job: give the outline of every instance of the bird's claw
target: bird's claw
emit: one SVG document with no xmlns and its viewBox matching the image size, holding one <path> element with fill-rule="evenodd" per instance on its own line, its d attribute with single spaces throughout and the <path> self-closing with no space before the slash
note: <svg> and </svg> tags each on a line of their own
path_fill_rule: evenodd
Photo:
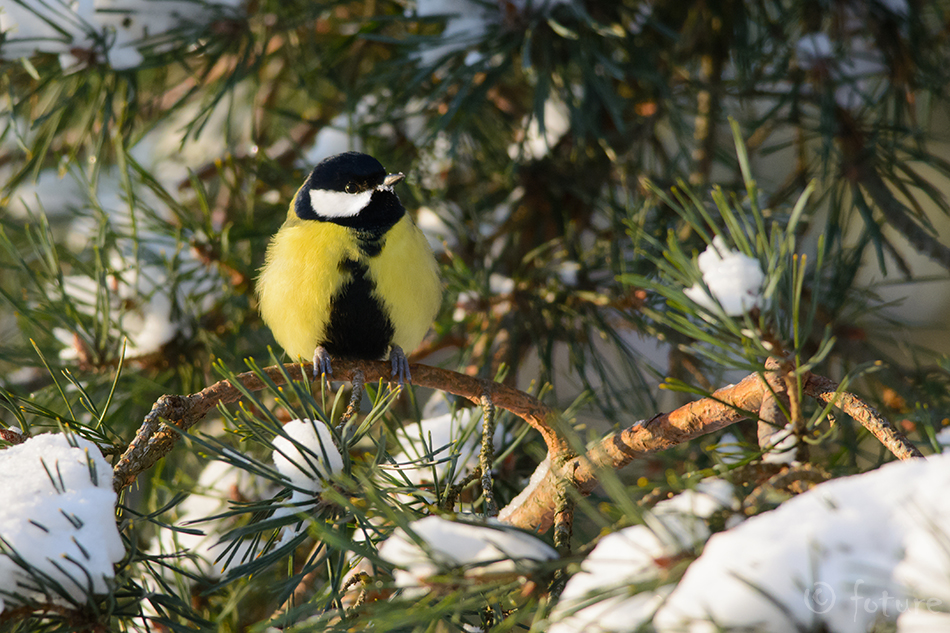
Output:
<svg viewBox="0 0 950 633">
<path fill-rule="evenodd" d="M 405 387 L 406 384 L 411 383 L 411 377 L 408 359 L 402 349 L 397 345 L 392 345 L 390 353 L 390 359 L 392 367 L 392 378 L 396 379 L 400 387 Z"/>
<path fill-rule="evenodd" d="M 314 352 L 313 361 L 313 376 L 315 380 L 322 376 L 326 378 L 328 385 L 332 376 L 331 357 L 325 348 L 321 346 L 317 346 Z"/>
</svg>

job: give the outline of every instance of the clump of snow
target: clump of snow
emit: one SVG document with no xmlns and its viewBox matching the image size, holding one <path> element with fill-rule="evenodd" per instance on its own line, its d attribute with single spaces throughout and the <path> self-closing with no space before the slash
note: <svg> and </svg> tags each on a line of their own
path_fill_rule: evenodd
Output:
<svg viewBox="0 0 950 633">
<path fill-rule="evenodd" d="M 395 566 L 394 577 L 397 587 L 410 588 L 423 586 L 431 577 L 453 570 L 465 568 L 464 574 L 467 578 L 494 577 L 529 573 L 541 562 L 558 558 L 553 548 L 536 537 L 493 519 L 476 522 L 453 521 L 437 516 L 430 516 L 410 523 L 408 530 L 425 544 L 420 545 L 402 529 L 398 529 L 379 548 L 380 557 Z"/>
<path fill-rule="evenodd" d="M 696 489 L 686 491 L 670 499 L 659 502 L 645 517 L 645 524 L 629 527 L 604 537 L 582 563 L 581 571 L 573 576 L 567 584 L 550 618 L 552 624 L 548 633 L 602 633 L 634 631 L 649 621 L 673 588 L 669 585 L 635 594 L 630 591 L 631 585 L 656 583 L 661 580 L 664 570 L 680 555 L 702 545 L 710 536 L 705 520 L 722 509 L 736 509 L 737 503 L 732 486 L 728 482 L 712 478 L 700 482 Z"/>
<path fill-rule="evenodd" d="M 0 32 L 6 36 L 0 48 L 0 55 L 7 59 L 30 56 L 39 52 L 58 54 L 64 68 L 75 66 L 80 60 L 75 51 L 88 51 L 103 55 L 114 69 L 128 69 L 140 65 L 143 59 L 140 49 L 150 47 L 163 48 L 160 44 L 161 36 L 185 27 L 206 22 L 225 9 L 240 4 L 240 0 L 219 0 L 215 2 L 199 2 L 180 0 L 86 0 L 67 2 L 6 2 L 0 8 Z M 109 42 L 103 51 L 103 42 Z"/>
<path fill-rule="evenodd" d="M 826 482 L 772 510 L 711 538 L 702 555 L 692 565 L 653 620 L 657 631 L 699 632 L 744 629 L 776 631 L 827 630 L 838 633 L 863 632 L 883 623 L 896 623 L 898 631 L 917 631 L 916 625 L 936 619 L 945 624 L 950 598 L 950 553 L 946 545 L 950 527 L 950 498 L 945 494 L 950 482 L 950 454 L 890 464 L 870 473 Z"/>
<path fill-rule="evenodd" d="M 454 322 L 461 323 L 471 314 L 473 307 L 479 304 L 480 294 L 473 291 L 464 291 L 459 293 L 457 299 L 455 307 L 452 317 Z"/>
<path fill-rule="evenodd" d="M 441 253 L 446 250 L 446 246 L 453 247 L 457 244 L 457 231 L 450 227 L 443 218 L 443 214 L 432 208 L 423 206 L 417 210 L 416 223 L 425 236 L 434 253 Z M 450 205 L 446 204 L 442 207 L 445 215 L 451 214 Z"/>
<path fill-rule="evenodd" d="M 473 312 L 480 312 L 483 308 L 483 304 L 487 301 L 486 296 L 491 297 L 490 308 L 492 314 L 499 316 L 506 314 L 512 310 L 512 295 L 517 287 L 516 281 L 509 277 L 496 273 L 490 273 L 488 281 L 488 288 L 487 292 L 472 290 L 460 292 L 457 298 L 456 307 L 453 313 L 453 319 L 457 322 L 462 322 Z"/>
<path fill-rule="evenodd" d="M 422 47 L 418 53 L 419 60 L 425 65 L 430 65 L 449 55 L 470 48 L 479 42 L 490 30 L 498 28 L 511 12 L 522 14 L 530 7 L 533 12 L 549 12 L 555 5 L 568 3 L 573 0 L 543 0 L 530 2 L 525 0 L 511 0 L 495 3 L 485 3 L 474 0 L 416 0 L 416 15 L 421 18 L 446 16 L 445 26 L 437 42 Z M 470 66 L 477 64 L 483 60 L 483 55 L 479 51 L 472 49 L 467 52 L 463 63 Z"/>
<path fill-rule="evenodd" d="M 237 84 L 206 113 L 206 104 L 191 100 L 161 120 L 130 150 L 130 154 L 146 170 L 171 194 L 180 196 L 191 192 L 192 188 L 179 192 L 180 185 L 189 182 L 191 172 L 198 171 L 230 155 L 253 154 L 257 149 L 253 141 L 255 92 L 256 88 L 250 79 Z M 200 117 L 203 121 L 200 132 L 195 133 L 190 124 Z"/>
<path fill-rule="evenodd" d="M 799 444 L 799 440 L 790 424 L 782 428 L 776 430 L 767 438 L 762 438 L 767 443 L 763 448 L 767 449 L 761 460 L 765 463 L 780 464 L 792 464 L 796 462 L 795 458 Z"/>
<path fill-rule="evenodd" d="M 108 305 L 110 338 L 118 351 L 121 338 L 129 338 L 128 358 L 152 355 L 177 336 L 188 338 L 199 318 L 212 309 L 229 285 L 219 270 L 199 250 L 203 240 L 182 231 L 176 219 L 160 198 L 131 174 L 136 199 L 130 201 L 123 185 L 124 178 L 117 166 L 104 167 L 95 183 L 84 182 L 82 174 L 74 173 L 64 179 L 53 168 L 41 171 L 36 182 L 25 182 L 12 193 L 9 211 L 23 218 L 30 212 L 74 218 L 65 244 L 77 253 L 90 248 L 90 235 L 95 235 L 100 222 L 108 223 L 108 232 L 115 235 L 114 247 L 109 253 L 105 288 L 100 288 L 100 279 L 83 275 L 66 275 L 63 289 L 81 314 L 105 316 L 101 309 Z M 238 107 L 242 97 L 250 93 L 247 85 L 236 87 L 233 104 L 226 98 L 213 109 L 199 138 L 183 137 L 187 116 L 197 116 L 201 104 L 189 104 L 157 126 L 129 151 L 131 156 L 153 174 L 170 194 L 178 195 L 178 186 L 189 178 L 189 170 L 198 170 L 231 151 L 242 151 L 250 146 L 251 120 L 248 109 Z M 62 357 L 66 360 L 81 359 L 86 351 L 83 340 L 70 331 L 57 329 L 54 333 L 63 344 Z M 101 301 L 104 290 L 108 292 L 108 304 Z"/>
<path fill-rule="evenodd" d="M 766 303 L 761 294 L 765 275 L 758 260 L 728 248 L 721 236 L 716 236 L 713 241 L 698 257 L 698 265 L 708 291 L 699 284 L 685 290 L 685 294 L 702 307 L 715 312 L 718 303 L 728 316 L 739 316 L 753 309 L 761 307 Z"/>
<path fill-rule="evenodd" d="M 296 419 L 283 426 L 284 435 L 277 436 L 273 442 L 274 449 L 273 458 L 277 470 L 288 479 L 293 489 L 290 505 L 295 506 L 307 503 L 312 503 L 323 489 L 327 480 L 344 468 L 342 456 L 334 443 L 332 433 L 323 422 L 307 419 Z"/>
<path fill-rule="evenodd" d="M 188 102 L 160 121 L 129 149 L 129 153 L 171 196 L 182 198 L 193 194 L 193 188 L 179 189 L 189 181 L 191 173 L 201 170 L 230 154 L 252 154 L 256 150 L 253 141 L 253 87 L 249 80 L 238 84 L 207 113 L 205 103 Z M 169 230 L 161 236 L 150 223 L 165 222 L 176 227 L 180 224 L 161 199 L 132 172 L 123 175 L 115 165 L 103 166 L 97 182 L 87 183 L 79 173 L 64 178 L 56 169 L 46 169 L 40 172 L 35 182 L 27 181 L 11 192 L 9 210 L 20 217 L 26 217 L 28 211 L 44 211 L 48 216 L 71 214 L 77 209 L 103 211 L 116 229 L 127 235 L 147 229 L 146 234 L 138 233 L 141 242 L 151 247 L 154 240 L 159 239 L 161 248 L 167 248 Z M 87 217 L 78 218 L 70 234 L 74 248 L 87 245 L 89 236 L 95 229 L 98 213 L 87 213 Z M 135 191 L 135 204 L 128 200 L 123 184 L 126 176 L 130 177 Z M 200 132 L 196 134 L 189 124 L 201 116 L 205 116 Z M 10 123 L 30 126 L 22 117 Z M 95 189 L 95 200 L 90 200 L 90 191 Z"/>
<path fill-rule="evenodd" d="M 435 477 L 444 485 L 463 478 L 469 474 L 478 466 L 482 431 L 481 409 L 469 408 L 424 419 L 420 422 L 406 425 L 396 431 L 396 438 L 403 450 L 393 454 L 392 459 L 400 473 L 396 476 L 416 486 L 433 483 Z M 502 444 L 503 431 L 496 427 L 493 443 L 496 449 Z M 452 480 L 446 480 L 451 473 Z"/>
<path fill-rule="evenodd" d="M 447 15 L 445 26 L 438 43 L 423 48 L 418 55 L 422 64 L 427 65 L 433 64 L 445 56 L 464 49 L 478 41 L 488 29 L 491 17 L 483 5 L 472 0 L 418 0 L 416 4 L 416 14 L 420 17 Z M 467 58 L 465 63 L 477 63 L 478 57 Z"/>
<path fill-rule="evenodd" d="M 214 292 L 222 287 L 223 281 L 215 271 L 208 270 L 194 253 L 178 254 L 177 270 L 173 277 L 168 267 L 151 264 L 133 265 L 116 253 L 112 253 L 111 262 L 114 272 L 106 277 L 110 311 L 110 335 L 117 340 L 127 338 L 126 358 L 138 358 L 157 353 L 179 334 L 189 335 L 198 315 L 208 312 L 219 294 Z M 63 278 L 63 289 L 79 313 L 95 316 L 101 308 L 99 297 L 102 290 L 95 278 L 81 275 L 68 275 Z M 54 328 L 53 333 L 64 346 L 59 355 L 64 360 L 76 360 L 82 358 L 84 350 L 72 332 L 61 328 Z"/>
<path fill-rule="evenodd" d="M 325 158 L 349 151 L 363 151 L 362 139 L 357 135 L 353 133 L 352 124 L 353 115 L 345 113 L 333 118 L 329 124 L 320 129 L 315 138 L 312 145 L 302 154 L 301 161 L 305 169 L 311 169 Z M 356 118 L 359 120 L 359 111 Z"/>
<path fill-rule="evenodd" d="M 822 32 L 804 34 L 794 45 L 799 67 L 809 71 L 818 71 L 820 76 L 834 82 L 834 102 L 846 109 L 853 110 L 876 102 L 887 86 L 889 69 L 886 57 L 878 47 L 874 36 L 870 34 L 868 23 L 874 14 L 887 13 L 886 18 L 904 22 L 910 11 L 906 0 L 876 0 L 875 2 L 842 4 L 837 41 Z"/>
<path fill-rule="evenodd" d="M 443 131 L 439 131 L 430 141 L 424 127 L 417 122 L 413 122 L 414 125 L 420 125 L 420 129 L 410 138 L 419 148 L 418 164 L 414 172 L 423 188 L 432 191 L 443 190 L 447 184 L 448 174 L 455 164 L 454 148 L 450 136 Z M 413 117 L 418 118 L 419 114 Z"/>
<path fill-rule="evenodd" d="M 543 114 L 543 121 L 544 129 L 542 134 L 541 123 L 537 117 L 530 117 L 530 121 L 526 120 L 522 126 L 525 130 L 520 143 L 512 144 L 508 149 L 509 157 L 514 160 L 521 156 L 530 160 L 537 160 L 547 155 L 552 147 L 559 141 L 570 128 L 570 113 L 565 103 L 557 99 L 549 99 L 544 103 Z"/>
<path fill-rule="evenodd" d="M 12 594 L 18 594 L 24 598 L 68 604 L 70 600 L 85 604 L 88 594 L 108 593 L 114 565 L 123 559 L 125 550 L 115 522 L 116 495 L 112 487 L 112 469 L 95 444 L 85 439 L 57 434 L 42 434 L 0 451 L 0 480 L 7 483 L 0 488 L 0 609 L 19 602 Z M 51 588 L 55 583 L 62 587 L 63 595 L 46 594 L 37 587 Z"/>
<path fill-rule="evenodd" d="M 675 516 L 679 515 L 678 522 L 684 517 L 696 517 L 702 519 L 708 519 L 715 513 L 725 509 L 737 510 L 738 504 L 732 484 L 724 480 L 716 478 L 708 478 L 698 483 L 695 489 L 686 490 L 670 499 L 664 500 L 656 504 L 651 512 L 653 516 L 662 518 L 668 515 Z"/>
<path fill-rule="evenodd" d="M 640 34 L 653 16 L 654 2 L 644 2 L 638 4 L 632 15 L 628 17 L 624 25 L 626 30 L 633 35 Z"/>
<path fill-rule="evenodd" d="M 557 265 L 556 272 L 562 283 L 569 286 L 576 286 L 578 283 L 578 276 L 582 268 L 581 263 L 574 261 L 563 261 Z"/>
<path fill-rule="evenodd" d="M 11 195 L 10 212 L 25 218 L 28 212 L 42 212 L 50 216 L 69 215 L 74 218 L 65 244 L 78 253 L 90 247 L 89 236 L 97 233 L 100 221 L 108 224 L 109 233 L 115 235 L 114 247 L 108 254 L 108 272 L 104 289 L 98 278 L 81 275 L 65 275 L 63 290 L 81 314 L 105 316 L 102 308 L 108 305 L 110 339 L 117 341 L 128 336 L 127 358 L 151 356 L 177 336 L 189 337 L 197 320 L 214 307 L 227 286 L 224 276 L 195 248 L 189 247 L 189 234 L 183 234 L 171 212 L 147 186 L 136 186 L 135 200 L 128 199 L 118 167 L 104 168 L 95 183 L 85 183 L 80 175 L 61 178 L 54 169 L 43 170 L 35 183 L 25 182 Z M 213 129 L 202 134 L 201 141 L 189 140 L 182 146 L 181 130 L 172 131 L 165 126 L 183 128 L 183 122 L 175 115 L 147 135 L 130 151 L 137 161 L 158 174 L 159 181 L 169 192 L 176 192 L 179 184 L 188 177 L 188 169 L 198 169 L 227 151 L 227 108 L 217 107 L 208 120 Z M 74 333 L 59 328 L 53 332 L 63 344 L 62 358 L 69 361 L 82 358 L 86 350 Z M 219 133 L 214 142 L 205 142 L 205 136 Z M 101 301 L 107 292 L 108 304 Z M 160 140 L 161 133 L 167 133 L 167 138 Z"/>
<path fill-rule="evenodd" d="M 40 172 L 35 180 L 25 182 L 14 190 L 5 211 L 18 218 L 27 218 L 30 211 L 37 212 L 41 211 L 52 217 L 65 214 L 78 206 L 76 202 L 84 199 L 84 193 L 78 181 L 72 177 L 60 175 L 56 169 L 45 169 Z M 84 239 L 88 239 L 88 235 L 83 235 Z"/>
<path fill-rule="evenodd" d="M 950 426 L 944 428 L 940 431 L 936 433 L 935 438 L 938 445 L 942 448 L 942 452 L 948 452 L 948 449 L 950 449 Z"/>
<path fill-rule="evenodd" d="M 650 620 L 671 587 L 666 586 L 654 591 L 644 591 L 630 596 L 629 586 L 639 583 L 647 583 L 656 578 L 660 570 L 657 561 L 667 558 L 672 548 L 644 526 L 633 526 L 604 537 L 582 564 L 581 571 L 573 576 L 567 584 L 550 618 L 552 624 L 548 629 L 549 633 L 608 633 L 624 631 L 635 631 Z"/>
<path fill-rule="evenodd" d="M 493 295 L 507 295 L 512 293 L 515 289 L 516 285 L 514 280 L 509 277 L 496 273 L 491 273 L 489 276 L 489 292 Z"/>
<path fill-rule="evenodd" d="M 738 437 L 731 432 L 725 432 L 713 448 L 714 452 L 721 462 L 726 465 L 733 465 L 742 462 L 746 457 L 746 451 Z"/>
</svg>

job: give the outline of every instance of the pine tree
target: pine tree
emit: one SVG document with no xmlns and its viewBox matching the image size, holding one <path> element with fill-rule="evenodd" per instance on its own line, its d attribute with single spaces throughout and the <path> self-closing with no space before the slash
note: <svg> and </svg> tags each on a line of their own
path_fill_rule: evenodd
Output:
<svg viewBox="0 0 950 633">
<path fill-rule="evenodd" d="M 0 437 L 0 473 L 39 481 L 34 489 L 13 480 L 0 522 L 0 599 L 0 631 L 365 630 L 576 630 L 577 588 L 563 587 L 596 567 L 593 542 L 632 525 L 654 547 L 648 574 L 616 577 L 624 589 L 598 596 L 607 612 L 623 614 L 625 631 L 646 624 L 714 532 L 777 506 L 818 483 L 942 449 L 950 399 L 944 308 L 950 255 L 946 240 L 950 157 L 946 154 L 949 4 L 897 0 L 800 2 L 508 0 L 325 3 L 180 0 L 0 0 L 0 78 L 5 100 L 0 138 Z M 349 149 L 366 152 L 407 177 L 397 191 L 436 251 L 446 289 L 442 310 L 413 361 L 413 388 L 395 390 L 381 362 L 340 361 L 329 388 L 281 353 L 258 313 L 255 283 L 268 241 L 282 223 L 295 191 L 318 160 Z M 120 547 L 98 560 L 87 539 L 114 489 Z M 17 547 L 21 525 L 48 535 L 50 564 Z M 96 498 L 98 511 L 76 510 L 70 500 Z M 70 533 L 57 540 L 52 524 L 64 521 Z"/>
</svg>

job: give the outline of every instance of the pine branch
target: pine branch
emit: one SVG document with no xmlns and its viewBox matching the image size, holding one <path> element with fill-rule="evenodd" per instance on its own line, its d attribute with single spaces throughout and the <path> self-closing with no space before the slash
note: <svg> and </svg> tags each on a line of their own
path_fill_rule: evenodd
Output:
<svg viewBox="0 0 950 633">
<path fill-rule="evenodd" d="M 637 458 L 661 451 L 703 435 L 714 432 L 747 418 L 754 418 L 767 388 L 763 380 L 754 373 L 738 384 L 718 390 L 711 396 L 684 405 L 670 413 L 658 415 L 647 421 L 638 423 L 622 431 L 608 435 L 584 455 L 566 461 L 558 468 L 554 459 L 550 471 L 524 503 L 511 511 L 502 513 L 503 520 L 515 526 L 544 532 L 553 524 L 560 480 L 567 478 L 582 496 L 590 494 L 598 483 L 599 472 L 619 469 Z"/>
<path fill-rule="evenodd" d="M 868 168 L 860 171 L 858 178 L 858 182 L 868 193 L 875 204 L 879 208 L 889 224 L 904 236 L 915 248 L 935 262 L 950 270 L 950 248 L 940 242 L 939 237 L 933 235 L 918 223 L 912 219 L 910 211 L 895 197 L 877 171 L 872 168 Z"/>
<path fill-rule="evenodd" d="M 153 406 L 136 435 L 114 468 L 114 487 L 117 492 L 132 484 L 140 473 L 148 469 L 172 450 L 182 431 L 187 431 L 219 404 L 228 404 L 240 400 L 242 392 L 227 380 L 222 380 L 193 395 L 163 395 Z M 436 389 L 469 399 L 480 406 L 483 398 L 521 418 L 540 433 L 552 455 L 572 455 L 568 442 L 558 430 L 556 413 L 535 398 L 509 386 L 435 367 L 415 364 L 410 366 L 414 385 Z M 383 362 L 334 359 L 333 380 L 350 382 L 357 372 L 362 372 L 366 382 L 391 381 L 391 364 Z M 276 385 L 284 384 L 284 371 L 293 380 L 301 380 L 310 375 L 312 365 L 308 363 L 268 367 L 261 371 Z M 245 372 L 236 377 L 248 391 L 260 391 L 268 385 L 254 372 Z"/>
<path fill-rule="evenodd" d="M 950 248 L 942 244 L 938 238 L 912 219 L 912 213 L 896 198 L 879 173 L 874 163 L 874 154 L 868 146 L 868 135 L 861 129 L 860 123 L 847 109 L 839 107 L 835 110 L 840 129 L 839 138 L 844 158 L 842 172 L 854 186 L 859 186 L 864 189 L 884 216 L 887 222 L 900 233 L 918 250 L 943 267 L 950 269 Z"/>
<path fill-rule="evenodd" d="M 773 390 L 783 390 L 783 380 L 773 381 L 772 387 L 763 375 L 751 374 L 738 384 L 719 389 L 710 396 L 687 404 L 668 414 L 661 414 L 606 437 L 584 455 L 558 463 L 556 456 L 547 475 L 519 507 L 501 513 L 503 520 L 518 527 L 543 532 L 551 528 L 556 512 L 559 486 L 565 478 L 583 495 L 589 495 L 596 486 L 601 472 L 619 469 L 636 459 L 719 430 L 745 419 L 754 419 L 766 396 L 772 396 Z M 838 407 L 863 425 L 899 459 L 922 457 L 920 451 L 902 434 L 871 407 L 852 394 L 840 391 L 832 380 L 809 374 L 803 380 L 805 394 Z"/>
<path fill-rule="evenodd" d="M 505 385 L 430 366 L 414 364 L 411 369 L 415 384 L 451 393 L 481 404 L 484 398 L 521 418 L 542 434 L 547 446 L 552 469 L 522 505 L 502 514 L 503 520 L 515 526 L 544 532 L 551 527 L 566 481 L 585 496 L 593 490 L 602 471 L 618 469 L 636 459 L 719 430 L 745 419 L 755 419 L 766 398 L 781 394 L 787 384 L 785 380 L 769 380 L 765 374 L 751 374 L 738 384 L 722 388 L 711 395 L 605 437 L 585 455 L 576 457 L 566 439 L 558 429 L 557 414 L 535 398 Z M 164 395 L 156 402 L 133 441 L 114 469 L 114 488 L 119 492 L 172 450 L 182 431 L 186 431 L 220 403 L 226 404 L 238 401 L 242 393 L 228 380 L 222 380 L 191 396 Z M 803 379 L 804 394 L 837 407 L 862 424 L 899 459 L 922 457 L 920 451 L 882 416 L 856 396 L 843 391 L 830 379 L 808 373 Z M 334 379 L 347 381 L 360 371 L 371 382 L 390 381 L 391 366 L 385 362 L 337 360 L 334 366 Z M 293 381 L 309 375 L 311 364 L 290 364 L 265 368 L 262 372 L 277 385 L 284 384 L 284 371 Z M 255 373 L 247 372 L 237 376 L 246 390 L 255 391 L 265 388 L 265 382 Z"/>
</svg>

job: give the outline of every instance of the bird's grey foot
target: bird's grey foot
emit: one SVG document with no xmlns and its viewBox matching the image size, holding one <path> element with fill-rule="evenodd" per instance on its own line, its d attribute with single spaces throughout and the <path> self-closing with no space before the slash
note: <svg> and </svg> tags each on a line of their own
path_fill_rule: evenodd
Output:
<svg viewBox="0 0 950 633">
<path fill-rule="evenodd" d="M 314 352 L 313 361 L 313 377 L 316 379 L 321 376 L 325 376 L 328 383 L 332 376 L 331 359 L 329 354 L 323 346 L 317 346 Z"/>
<path fill-rule="evenodd" d="M 390 359 L 392 366 L 392 377 L 396 379 L 401 387 L 411 382 L 411 376 L 409 367 L 409 363 L 401 347 L 397 345 L 392 345 L 390 352 Z"/>
</svg>

